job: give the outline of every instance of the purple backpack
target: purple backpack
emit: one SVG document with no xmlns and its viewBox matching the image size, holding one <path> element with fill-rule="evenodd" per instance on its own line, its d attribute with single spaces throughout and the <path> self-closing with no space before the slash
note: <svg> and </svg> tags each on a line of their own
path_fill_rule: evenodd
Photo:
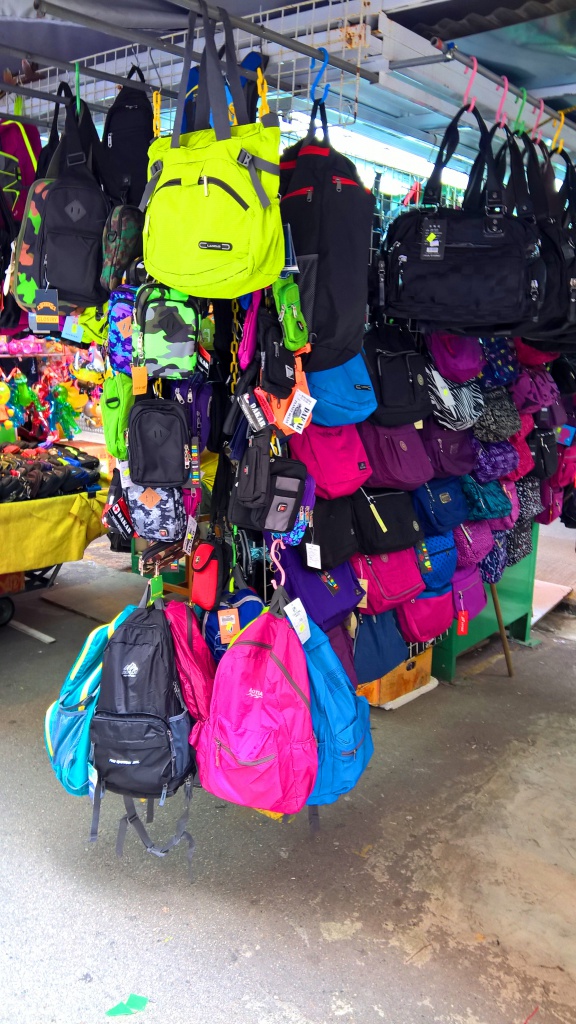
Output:
<svg viewBox="0 0 576 1024">
<path fill-rule="evenodd" d="M 457 568 L 475 566 L 485 558 L 493 546 L 493 534 L 489 524 L 486 520 L 473 522 L 467 521 L 454 530 L 454 539 L 457 551 Z"/>
<path fill-rule="evenodd" d="M 382 487 L 410 491 L 423 485 L 433 478 L 434 471 L 425 449 L 419 432 L 413 424 L 390 427 L 378 426 L 368 422 L 363 422 L 358 425 L 358 431 L 363 443 L 373 472 L 366 484 L 370 487 Z"/>
<path fill-rule="evenodd" d="M 212 400 L 212 384 L 208 382 L 203 373 L 195 373 L 190 378 L 172 383 L 171 392 L 172 398 L 183 407 L 189 418 L 191 438 L 198 438 L 199 453 L 203 452 L 208 442 L 210 431 L 210 412 Z"/>
<path fill-rule="evenodd" d="M 495 531 L 493 534 L 493 546 L 491 550 L 482 561 L 479 566 L 481 578 L 485 583 L 492 584 L 498 583 L 502 577 L 507 563 L 507 547 L 506 540 L 507 536 L 505 531 Z"/>
<path fill-rule="evenodd" d="M 422 433 L 422 441 L 426 452 L 434 470 L 434 477 L 439 478 L 466 475 L 473 470 L 475 463 L 475 453 L 472 444 L 472 430 L 455 431 L 440 426 L 431 416 L 424 421 Z"/>
<path fill-rule="evenodd" d="M 316 484 L 314 479 L 309 473 L 306 478 L 300 508 L 296 520 L 295 525 L 289 533 L 264 532 L 264 537 L 267 545 L 270 547 L 274 539 L 282 539 L 286 545 L 293 547 L 298 546 L 301 542 L 307 529 L 312 523 L 312 514 L 316 499 Z"/>
<path fill-rule="evenodd" d="M 130 376 L 132 372 L 133 355 L 132 350 L 132 322 L 135 298 L 137 288 L 130 285 L 122 285 L 111 293 L 108 308 L 108 340 L 107 344 L 109 360 L 113 373 L 123 373 Z"/>
<path fill-rule="evenodd" d="M 487 602 L 487 598 L 478 567 L 474 566 L 458 569 L 453 577 L 452 586 L 454 605 L 454 613 L 456 618 L 461 611 L 467 611 L 470 619 L 476 617 L 483 609 Z"/>
<path fill-rule="evenodd" d="M 510 392 L 514 402 L 520 413 L 535 413 L 556 403 L 559 398 L 559 390 L 553 378 L 549 372 L 541 368 L 524 368 L 516 381 L 511 385 Z"/>
<path fill-rule="evenodd" d="M 277 552 L 286 576 L 284 587 L 291 601 L 300 598 L 308 616 L 325 632 L 344 621 L 357 606 L 364 593 L 349 563 L 345 562 L 330 570 L 312 570 L 304 566 L 300 557 L 294 548 L 288 547 Z M 278 571 L 275 578 L 280 581 L 280 575 Z"/>
<path fill-rule="evenodd" d="M 491 481 L 500 479 L 512 473 L 517 469 L 519 461 L 519 454 L 516 448 L 508 441 L 482 443 L 475 436 L 472 440 L 476 458 L 473 474 L 480 483 L 487 483 Z"/>
<path fill-rule="evenodd" d="M 449 380 L 456 383 L 465 383 L 477 377 L 485 364 L 485 359 L 480 340 L 475 337 L 462 337 L 443 332 L 435 332 L 426 336 L 426 343 L 437 368 L 442 375 Z"/>
</svg>

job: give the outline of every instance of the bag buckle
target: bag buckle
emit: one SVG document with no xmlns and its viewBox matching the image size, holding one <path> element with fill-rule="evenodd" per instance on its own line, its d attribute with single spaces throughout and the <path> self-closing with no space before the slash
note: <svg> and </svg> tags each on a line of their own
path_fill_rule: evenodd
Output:
<svg viewBox="0 0 576 1024">
<path fill-rule="evenodd" d="M 68 154 L 67 159 L 67 166 L 74 166 L 82 164 L 86 162 L 86 155 L 81 151 L 74 153 Z"/>
<path fill-rule="evenodd" d="M 501 191 L 490 191 L 492 192 L 487 192 L 485 210 L 487 216 L 494 217 L 499 217 L 504 216 L 507 212 L 507 207 L 504 205 Z"/>
<path fill-rule="evenodd" d="M 237 162 L 243 167 L 248 168 L 253 160 L 253 156 L 243 148 L 239 153 L 237 158 Z"/>
</svg>

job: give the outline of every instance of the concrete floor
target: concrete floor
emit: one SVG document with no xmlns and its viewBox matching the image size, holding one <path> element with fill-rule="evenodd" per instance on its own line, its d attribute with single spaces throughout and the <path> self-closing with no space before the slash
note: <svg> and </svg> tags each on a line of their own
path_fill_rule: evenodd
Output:
<svg viewBox="0 0 576 1024">
<path fill-rule="evenodd" d="M 42 743 L 43 716 L 92 623 L 31 595 L 17 598 L 18 618 L 58 639 L 46 646 L 10 628 L 0 629 L 0 865 L 0 1024 L 104 1024 L 106 1010 L 133 992 L 150 998 L 142 1024 L 417 1024 L 523 1024 L 534 1011 L 533 1024 L 576 1023 L 576 824 L 573 812 L 576 783 L 576 633 L 572 622 L 544 621 L 537 649 L 513 647 L 517 676 L 509 682 L 498 645 L 461 660 L 458 685 L 444 686 L 395 712 L 372 712 L 376 754 L 358 789 L 322 814 L 322 832 L 312 839 L 304 814 L 285 826 L 197 791 L 190 826 L 197 842 L 193 885 L 188 881 L 183 848 L 161 861 L 146 855 L 137 838 L 128 836 L 124 860 L 118 861 L 113 850 L 121 800 L 111 795 L 104 802 L 99 843 L 88 845 L 89 803 L 66 795 L 52 775 Z M 158 815 L 153 834 L 167 837 L 181 807 L 178 795 Z M 63 584 L 82 571 L 89 586 L 87 563 L 63 569 Z"/>
</svg>

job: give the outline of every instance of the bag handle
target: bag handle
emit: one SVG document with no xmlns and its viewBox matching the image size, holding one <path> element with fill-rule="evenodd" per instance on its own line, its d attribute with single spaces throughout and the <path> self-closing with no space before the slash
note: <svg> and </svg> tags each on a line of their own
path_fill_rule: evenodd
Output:
<svg viewBox="0 0 576 1024">
<path fill-rule="evenodd" d="M 477 121 L 480 132 L 480 151 L 484 156 L 487 168 L 487 208 L 494 209 L 502 204 L 502 187 L 498 177 L 495 161 L 491 148 L 489 132 L 483 119 L 475 107 L 471 109 L 469 104 L 460 109 L 448 126 L 438 152 L 433 170 L 425 188 L 422 202 L 422 206 L 439 206 L 441 199 L 441 177 L 444 169 L 455 154 L 460 140 L 458 128 L 459 121 L 466 112 L 471 113 Z"/>
<path fill-rule="evenodd" d="M 126 76 L 127 80 L 131 80 L 134 75 L 137 75 L 141 83 L 145 83 L 145 78 L 143 73 L 140 67 L 136 64 L 132 64 L 130 70 Z"/>
<path fill-rule="evenodd" d="M 315 100 L 313 104 L 308 132 L 302 144 L 304 146 L 310 144 L 314 138 L 316 133 L 316 118 L 319 112 L 321 120 L 323 135 L 323 141 L 328 147 L 330 143 L 328 125 L 325 104 L 320 100 Z"/>
<path fill-rule="evenodd" d="M 56 102 L 49 137 L 48 144 L 55 149 L 59 141 L 58 120 L 60 108 L 60 103 Z M 66 96 L 70 102 L 69 105 L 73 103 L 74 97 L 71 89 L 67 82 L 60 81 L 57 91 L 57 96 L 62 97 Z"/>
</svg>

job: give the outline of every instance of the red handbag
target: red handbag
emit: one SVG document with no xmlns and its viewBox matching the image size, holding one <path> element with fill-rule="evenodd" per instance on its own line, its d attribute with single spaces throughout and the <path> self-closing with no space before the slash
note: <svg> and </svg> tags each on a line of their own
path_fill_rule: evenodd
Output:
<svg viewBox="0 0 576 1024">
<path fill-rule="evenodd" d="M 229 573 L 230 560 L 228 546 L 216 540 L 200 543 L 194 552 L 192 558 L 192 566 L 193 574 L 191 592 L 191 603 L 198 606 L 207 611 L 211 611 L 217 608 Z"/>
</svg>

